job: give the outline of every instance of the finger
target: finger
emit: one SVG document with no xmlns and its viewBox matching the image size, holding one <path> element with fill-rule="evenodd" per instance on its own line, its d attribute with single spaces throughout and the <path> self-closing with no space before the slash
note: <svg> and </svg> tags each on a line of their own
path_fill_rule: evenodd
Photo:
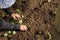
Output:
<svg viewBox="0 0 60 40">
<path fill-rule="evenodd" d="M 27 30 L 27 26 L 25 30 L 26 32 Z"/>
<path fill-rule="evenodd" d="M 24 30 L 27 31 L 28 28 L 25 26 Z"/>
<path fill-rule="evenodd" d="M 16 20 L 18 19 L 14 16 L 13 18 Z"/>
<path fill-rule="evenodd" d="M 18 16 L 18 20 L 20 20 L 20 16 Z"/>
<path fill-rule="evenodd" d="M 20 19 L 21 18 L 19 14 L 16 14 L 16 16 L 18 19 L 19 21 Z"/>
<path fill-rule="evenodd" d="M 16 16 L 17 19 L 20 20 L 20 16 Z"/>
</svg>

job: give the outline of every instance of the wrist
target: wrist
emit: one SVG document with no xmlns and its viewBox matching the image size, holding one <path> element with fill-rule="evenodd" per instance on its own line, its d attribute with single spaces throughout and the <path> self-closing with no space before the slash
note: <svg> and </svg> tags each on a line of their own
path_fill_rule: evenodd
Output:
<svg viewBox="0 0 60 40">
<path fill-rule="evenodd" d="M 19 30 L 20 30 L 20 25 L 19 24 L 15 24 L 15 25 L 14 29 Z"/>
</svg>

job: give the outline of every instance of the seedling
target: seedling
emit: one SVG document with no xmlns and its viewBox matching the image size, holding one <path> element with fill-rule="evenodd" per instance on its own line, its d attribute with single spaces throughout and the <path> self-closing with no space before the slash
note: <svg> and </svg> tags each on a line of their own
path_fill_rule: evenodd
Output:
<svg viewBox="0 0 60 40">
<path fill-rule="evenodd" d="M 8 33 L 4 33 L 4 36 L 7 37 L 8 35 Z"/>
<path fill-rule="evenodd" d="M 18 12 L 20 12 L 20 10 L 18 9 L 15 10 Z"/>
<path fill-rule="evenodd" d="M 12 31 L 8 31 L 9 35 L 11 32 Z"/>
<path fill-rule="evenodd" d="M 17 34 L 16 33 L 16 31 L 13 31 L 13 35 Z"/>
<path fill-rule="evenodd" d="M 23 22 L 22 18 L 20 21 L 19 19 L 19 23 L 22 24 Z"/>
<path fill-rule="evenodd" d="M 16 9 L 16 12 L 21 15 L 22 15 L 22 13 L 20 9 Z"/>
<path fill-rule="evenodd" d="M 20 14 L 22 12 L 18 9 L 16 9 L 16 12 Z"/>
<path fill-rule="evenodd" d="M 24 18 L 23 14 L 22 17 L 23 18 Z"/>
</svg>

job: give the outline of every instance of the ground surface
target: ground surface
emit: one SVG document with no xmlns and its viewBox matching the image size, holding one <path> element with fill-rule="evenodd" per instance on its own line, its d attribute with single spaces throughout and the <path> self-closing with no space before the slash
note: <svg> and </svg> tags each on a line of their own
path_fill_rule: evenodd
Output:
<svg viewBox="0 0 60 40">
<path fill-rule="evenodd" d="M 45 40 L 49 39 L 49 35 L 48 34 L 51 29 L 51 27 L 53 27 L 54 22 L 53 24 L 55 17 L 57 8 L 58 4 L 57 5 L 57 0 L 51 0 L 51 2 L 49 2 L 46 0 L 17 0 L 17 3 L 16 1 L 15 5 L 12 6 L 11 10 L 14 9 L 13 11 L 15 12 L 16 9 L 20 9 L 21 13 L 21 15 L 24 15 L 26 17 L 21 19 L 23 19 L 23 24 L 28 25 L 26 26 L 30 29 L 28 31 L 24 32 L 21 31 L 16 33 L 16 35 L 10 37 L 6 37 L 0 36 L 0 39 L 1 40 Z M 3 17 L 2 17 L 5 21 L 9 21 L 9 22 L 12 20 L 8 19 L 11 18 L 9 15 L 5 14 L 7 16 Z M 1 16 L 4 12 L 1 10 L 0 9 L 1 14 Z M 0 34 L 1 35 L 5 32 L 0 32 Z M 17 23 L 17 22 L 18 21 L 14 22 Z M 10 17 L 8 17 L 8 16 L 9 16 Z M 6 18 L 7 18 L 7 19 L 6 20 Z"/>
</svg>

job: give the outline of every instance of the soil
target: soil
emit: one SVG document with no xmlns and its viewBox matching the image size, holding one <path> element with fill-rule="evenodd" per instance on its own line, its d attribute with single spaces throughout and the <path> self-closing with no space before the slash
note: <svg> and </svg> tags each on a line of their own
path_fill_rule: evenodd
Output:
<svg viewBox="0 0 60 40">
<path fill-rule="evenodd" d="M 14 9 L 13 12 L 16 12 L 16 9 L 20 9 L 21 13 L 20 15 L 24 15 L 26 17 L 21 19 L 23 19 L 23 24 L 27 25 L 28 29 L 29 30 L 25 32 L 21 31 L 17 31 L 16 35 L 14 35 L 10 37 L 6 37 L 0 36 L 0 40 L 48 40 L 49 38 L 48 32 L 52 29 L 50 28 L 53 27 L 54 23 L 55 15 L 56 17 L 56 12 L 58 4 L 57 0 L 51 0 L 51 2 L 48 2 L 48 0 L 17 0 L 15 4 L 11 7 L 11 10 Z M 1 15 L 0 15 L 3 19 L 6 21 L 10 22 L 11 20 L 10 21 L 11 18 L 8 14 L 4 14 L 5 12 L 2 10 L 0 10 L 0 11 Z M 1 36 L 5 31 L 1 32 L 0 33 Z M 2 14 L 6 15 L 4 16 L 5 17 L 1 16 L 2 15 Z M 14 22 L 17 23 L 17 22 L 18 21 Z M 9 16 L 9 17 L 8 18 L 8 16 Z"/>
</svg>

